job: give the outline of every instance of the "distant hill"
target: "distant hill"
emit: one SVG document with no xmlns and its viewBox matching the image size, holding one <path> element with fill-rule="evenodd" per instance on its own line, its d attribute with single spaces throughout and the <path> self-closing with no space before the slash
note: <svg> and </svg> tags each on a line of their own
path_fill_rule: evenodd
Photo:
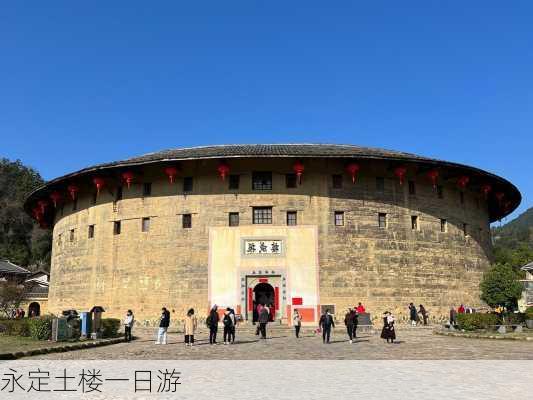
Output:
<svg viewBox="0 0 533 400">
<path fill-rule="evenodd" d="M 492 233 L 496 262 L 507 262 L 517 268 L 529 262 L 533 261 L 533 206 L 520 215 L 515 219 L 500 227 L 493 228 Z"/>
</svg>

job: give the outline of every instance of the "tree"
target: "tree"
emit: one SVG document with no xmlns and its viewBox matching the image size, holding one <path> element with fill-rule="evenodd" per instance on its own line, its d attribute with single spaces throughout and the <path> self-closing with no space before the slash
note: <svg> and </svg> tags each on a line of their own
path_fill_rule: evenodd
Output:
<svg viewBox="0 0 533 400">
<path fill-rule="evenodd" d="M 515 309 L 517 305 L 517 301 L 521 296 L 523 287 L 519 281 L 519 277 L 516 271 L 508 264 L 497 263 L 492 266 L 484 275 L 480 284 L 481 294 L 481 299 L 492 307 L 503 306 L 510 310 Z"/>
<path fill-rule="evenodd" d="M 6 318 L 11 318 L 11 314 L 12 310 L 18 308 L 24 296 L 25 289 L 23 285 L 10 282 L 2 282 L 0 285 L 0 311 L 4 314 Z"/>
<path fill-rule="evenodd" d="M 7 259 L 16 264 L 26 266 L 35 265 L 47 269 L 50 263 L 51 241 L 51 231 L 41 229 L 24 211 L 23 204 L 26 197 L 31 191 L 44 183 L 38 172 L 31 168 L 25 166 L 19 161 L 12 161 L 5 159 L 0 159 L 0 259 Z"/>
</svg>

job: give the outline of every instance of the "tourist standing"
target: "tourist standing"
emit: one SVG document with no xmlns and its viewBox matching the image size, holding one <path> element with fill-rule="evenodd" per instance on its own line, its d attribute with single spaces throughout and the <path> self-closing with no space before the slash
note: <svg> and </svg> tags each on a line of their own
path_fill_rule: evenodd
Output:
<svg viewBox="0 0 533 400">
<path fill-rule="evenodd" d="M 184 333 L 185 337 L 184 338 L 186 346 L 193 346 L 194 342 L 194 335 L 197 328 L 197 319 L 194 314 L 194 310 L 192 307 L 187 313 L 184 322 Z"/>
<path fill-rule="evenodd" d="M 126 342 L 130 342 L 132 338 L 132 329 L 134 322 L 134 316 L 132 310 L 128 310 L 124 320 L 125 334 L 125 340 Z"/>
<path fill-rule="evenodd" d="M 230 308 L 230 318 L 232 322 L 232 324 L 230 332 L 230 343 L 234 344 L 235 340 L 236 331 L 237 319 L 234 309 Z"/>
<path fill-rule="evenodd" d="M 301 324 L 302 318 L 297 309 L 295 309 L 294 312 L 293 320 L 293 324 L 295 328 L 295 332 L 296 338 L 299 338 L 300 328 L 301 330 Z"/>
<path fill-rule="evenodd" d="M 270 318 L 269 313 L 269 311 L 267 307 L 262 307 L 261 311 L 259 315 L 259 328 L 261 333 L 261 337 L 262 339 L 266 339 L 266 330 L 267 322 L 268 324 Z"/>
<path fill-rule="evenodd" d="M 207 323 L 210 332 L 209 339 L 210 344 L 217 344 L 216 339 L 218 327 L 219 320 L 218 309 L 217 305 L 215 304 L 212 308 L 209 315 L 207 319 Z"/>
<path fill-rule="evenodd" d="M 458 313 L 460 314 L 464 314 L 465 312 L 465 307 L 462 303 L 458 309 Z"/>
<path fill-rule="evenodd" d="M 230 344 L 231 340 L 231 334 L 233 326 L 233 321 L 231 317 L 231 310 L 228 306 L 224 312 L 223 323 L 223 333 L 224 345 Z"/>
<path fill-rule="evenodd" d="M 259 317 L 264 306 L 263 305 L 259 303 L 260 304 L 257 304 L 256 308 L 257 318 L 258 323 L 259 321 Z M 257 325 L 256 330 L 256 335 L 257 337 L 260 333 L 260 327 L 261 326 Z"/>
<path fill-rule="evenodd" d="M 357 308 L 356 306 L 356 311 L 358 314 L 365 313 L 366 311 L 366 310 L 364 306 L 361 302 L 359 302 Z"/>
<path fill-rule="evenodd" d="M 319 322 L 319 326 L 322 330 L 323 334 L 323 343 L 325 343 L 329 344 L 330 342 L 331 329 L 335 327 L 333 316 L 330 313 L 328 308 L 325 312 L 321 317 Z"/>
<path fill-rule="evenodd" d="M 353 331 L 352 336 L 354 340 L 357 338 L 356 334 L 358 326 L 358 322 L 359 314 L 356 310 L 352 310 L 353 329 Z"/>
<path fill-rule="evenodd" d="M 417 324 L 417 318 L 418 320 L 417 312 L 416 308 L 413 303 L 410 303 L 408 309 L 409 307 L 411 325 L 414 326 L 418 325 Z"/>
<path fill-rule="evenodd" d="M 396 338 L 395 332 L 394 325 L 395 320 L 392 314 L 388 311 L 387 310 L 384 314 L 383 321 L 383 327 L 381 335 L 381 338 L 386 339 L 387 343 L 393 343 Z"/>
<path fill-rule="evenodd" d="M 428 323 L 428 313 L 424 306 L 421 304 L 420 303 L 418 313 L 422 316 L 423 324 L 423 325 L 427 325 Z"/>
<path fill-rule="evenodd" d="M 163 306 L 162 311 L 160 318 L 158 334 L 157 340 L 156 340 L 155 344 L 159 345 L 160 344 L 167 344 L 167 332 L 170 322 L 170 312 L 164 307 Z"/>
<path fill-rule="evenodd" d="M 349 342 L 353 344 L 353 338 L 354 328 L 353 323 L 354 325 L 354 319 L 355 311 L 350 308 L 349 308 L 347 313 L 346 313 L 344 321 L 347 331 L 349 338 Z"/>
<path fill-rule="evenodd" d="M 454 327 L 457 323 L 457 312 L 452 304 L 449 314 L 450 326 Z"/>
</svg>

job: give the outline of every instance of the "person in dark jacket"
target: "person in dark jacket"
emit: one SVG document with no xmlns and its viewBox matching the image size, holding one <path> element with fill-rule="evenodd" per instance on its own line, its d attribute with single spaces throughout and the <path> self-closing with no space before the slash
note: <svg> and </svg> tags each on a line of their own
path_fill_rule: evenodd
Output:
<svg viewBox="0 0 533 400">
<path fill-rule="evenodd" d="M 391 343 L 392 344 L 396 338 L 395 332 L 394 325 L 395 320 L 392 314 L 388 311 L 387 310 L 384 314 L 383 321 L 383 326 L 381 334 L 381 338 L 386 339 L 387 343 Z"/>
<path fill-rule="evenodd" d="M 418 316 L 416 308 L 413 303 L 410 303 L 408 309 L 409 307 L 410 319 L 412 327 L 417 325 Z"/>
<path fill-rule="evenodd" d="M 217 305 L 215 304 L 212 308 L 208 317 L 208 325 L 210 333 L 209 338 L 210 345 L 211 344 L 217 344 L 216 339 L 218 327 L 219 320 L 218 309 Z"/>
<path fill-rule="evenodd" d="M 328 343 L 329 345 L 330 340 L 331 328 L 336 326 L 335 325 L 334 320 L 332 315 L 330 314 L 329 309 L 326 309 L 325 313 L 322 315 L 319 321 L 319 327 L 322 329 L 323 333 L 323 343 Z"/>
<path fill-rule="evenodd" d="M 354 325 L 354 311 L 350 308 L 349 308 L 347 313 L 346 313 L 344 321 L 347 331 L 349 338 L 349 342 L 353 344 L 353 338 L 354 328 L 353 323 Z"/>
<path fill-rule="evenodd" d="M 267 307 L 262 307 L 262 308 L 259 314 L 259 327 L 262 339 L 266 339 L 266 327 L 269 320 L 270 319 L 269 310 Z"/>
<path fill-rule="evenodd" d="M 357 338 L 356 334 L 358 326 L 358 320 L 359 316 L 356 310 L 352 310 L 353 316 L 353 335 L 352 333 L 353 339 L 355 339 Z"/>
<path fill-rule="evenodd" d="M 167 332 L 170 322 L 170 312 L 164 307 L 163 306 L 159 325 L 158 336 L 156 341 L 155 344 L 167 344 Z"/>
<path fill-rule="evenodd" d="M 223 334 L 224 344 L 226 345 L 231 343 L 232 339 L 232 331 L 234 327 L 234 319 L 232 319 L 231 309 L 228 306 L 224 314 L 223 321 Z"/>
<path fill-rule="evenodd" d="M 422 304 L 420 304 L 418 313 L 422 316 L 423 324 L 423 325 L 427 325 L 428 324 L 428 320 L 429 316 L 427 311 L 425 308 Z"/>
</svg>

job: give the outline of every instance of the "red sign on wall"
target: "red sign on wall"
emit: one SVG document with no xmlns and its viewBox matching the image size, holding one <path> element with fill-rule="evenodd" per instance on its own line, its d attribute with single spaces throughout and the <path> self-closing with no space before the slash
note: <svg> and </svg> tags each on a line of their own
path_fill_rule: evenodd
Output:
<svg viewBox="0 0 533 400">
<path fill-rule="evenodd" d="M 292 305 L 303 305 L 303 301 L 302 297 L 293 297 L 292 300 Z"/>
<path fill-rule="evenodd" d="M 262 283 L 268 283 L 268 278 L 259 278 L 259 282 Z"/>
</svg>

